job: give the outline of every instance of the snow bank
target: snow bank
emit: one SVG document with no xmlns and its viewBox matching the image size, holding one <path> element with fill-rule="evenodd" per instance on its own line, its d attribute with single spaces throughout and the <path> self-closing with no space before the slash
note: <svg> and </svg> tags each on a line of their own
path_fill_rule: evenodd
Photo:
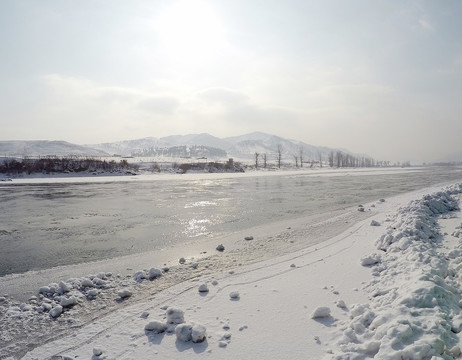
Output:
<svg viewBox="0 0 462 360">
<path fill-rule="evenodd" d="M 411 202 L 397 211 L 386 231 L 376 242 L 376 246 L 383 253 L 366 256 L 361 261 L 362 265 L 371 267 L 373 279 L 366 287 L 370 300 L 369 304 L 354 304 L 350 310 L 350 320 L 343 324 L 343 333 L 337 344 L 338 350 L 332 355 L 331 359 L 363 359 L 369 357 L 381 359 L 430 359 L 434 357 L 448 359 L 454 359 L 460 352 L 457 334 L 462 330 L 461 291 L 462 285 L 459 275 L 462 265 L 462 257 L 447 257 L 442 248 L 442 237 L 439 231 L 438 216 L 458 209 L 458 201 L 462 187 L 458 185 Z"/>
</svg>

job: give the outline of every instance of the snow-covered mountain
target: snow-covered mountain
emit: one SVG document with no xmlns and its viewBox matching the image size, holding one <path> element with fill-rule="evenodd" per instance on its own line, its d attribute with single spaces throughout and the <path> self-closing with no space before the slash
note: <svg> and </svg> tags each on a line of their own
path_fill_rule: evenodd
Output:
<svg viewBox="0 0 462 360">
<path fill-rule="evenodd" d="M 105 156 L 109 155 L 106 152 L 86 146 L 78 145 L 63 141 L 54 141 L 38 140 L 36 141 L 0 141 L 0 156 L 33 156 L 31 157 L 40 156 Z"/>
<path fill-rule="evenodd" d="M 152 147 L 146 148 L 140 151 L 132 152 L 132 155 L 138 157 L 152 157 L 175 158 L 203 158 L 214 159 L 227 158 L 227 151 L 213 147 L 201 145 L 178 145 L 176 146 L 164 147 L 160 148 Z"/>
<path fill-rule="evenodd" d="M 320 160 L 327 161 L 329 153 L 338 149 L 314 146 L 300 141 L 288 139 L 279 136 L 258 132 L 254 132 L 245 135 L 223 138 L 219 138 L 206 133 L 183 135 L 174 135 L 160 138 L 152 137 L 114 142 L 88 145 L 77 145 L 62 141 L 0 141 L 0 156 L 44 156 L 48 155 L 65 156 L 73 155 L 86 156 L 108 156 L 112 155 L 131 156 L 176 157 L 180 158 L 187 157 L 205 157 L 216 160 L 230 158 L 251 160 L 255 158 L 255 153 L 266 154 L 268 161 L 274 162 L 280 149 L 283 162 L 290 161 L 291 162 L 302 154 L 303 161 L 307 162 Z M 349 151 L 341 150 L 345 153 Z"/>
<path fill-rule="evenodd" d="M 86 146 L 103 151 L 106 153 L 113 155 L 118 155 L 129 156 L 135 153 L 143 152 L 145 149 L 156 148 L 166 148 L 172 145 L 160 139 L 153 137 L 148 137 L 139 139 L 119 141 L 117 142 L 106 143 L 87 145 Z"/>
<path fill-rule="evenodd" d="M 186 145 L 187 146 L 199 145 L 204 146 L 211 147 L 227 151 L 231 150 L 232 144 L 228 142 L 224 139 L 219 138 L 206 133 L 200 133 L 202 134 L 179 135 L 175 135 L 161 138 L 161 140 L 171 145 L 182 146 Z"/>
<path fill-rule="evenodd" d="M 283 157 L 292 159 L 295 155 L 299 157 L 301 152 L 304 161 L 317 160 L 322 157 L 323 161 L 327 160 L 329 152 L 338 150 L 325 147 L 319 147 L 307 144 L 303 142 L 284 138 L 281 137 L 260 132 L 255 132 L 245 135 L 225 138 L 226 141 L 232 144 L 232 148 L 227 152 L 231 155 L 237 158 L 243 158 L 254 157 L 256 152 L 262 154 L 266 153 L 268 157 L 276 156 L 280 148 Z"/>
<path fill-rule="evenodd" d="M 283 159 L 292 161 L 295 156 L 300 157 L 301 152 L 304 161 L 318 160 L 321 158 L 326 162 L 328 154 L 332 151 L 337 151 L 337 149 L 313 146 L 299 141 L 287 139 L 274 135 L 268 134 L 261 132 L 254 132 L 245 135 L 223 138 L 219 138 L 206 133 L 182 135 L 175 135 L 159 138 L 152 137 L 135 140 L 131 140 L 112 143 L 97 144 L 89 145 L 93 148 L 99 149 L 111 154 L 129 155 L 164 156 L 171 153 L 170 148 L 187 147 L 187 148 L 200 146 L 207 150 L 211 157 L 233 157 L 239 159 L 251 159 L 255 157 L 255 153 L 266 154 L 270 162 L 274 159 L 280 148 Z"/>
</svg>

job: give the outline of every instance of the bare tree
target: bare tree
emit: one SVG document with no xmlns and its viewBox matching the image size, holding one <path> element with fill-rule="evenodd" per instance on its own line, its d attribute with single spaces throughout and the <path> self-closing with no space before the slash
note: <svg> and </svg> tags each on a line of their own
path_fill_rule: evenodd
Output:
<svg viewBox="0 0 462 360">
<path fill-rule="evenodd" d="M 282 146 L 283 145 L 279 144 L 277 146 L 277 158 L 278 168 L 282 167 L 281 166 L 282 154 Z"/>
<path fill-rule="evenodd" d="M 263 165 L 265 169 L 267 166 L 267 156 L 265 152 L 263 155 L 262 153 L 263 159 Z"/>
<path fill-rule="evenodd" d="M 323 167 L 322 162 L 323 158 L 322 160 L 322 155 L 321 151 L 318 150 L 317 154 L 318 156 L 319 163 L 321 168 Z"/>
<path fill-rule="evenodd" d="M 297 155 L 294 155 L 295 164 L 298 169 L 298 159 L 299 159 Z"/>
<path fill-rule="evenodd" d="M 328 157 L 329 166 L 332 168 L 334 165 L 334 152 L 332 151 L 330 151 Z"/>
<path fill-rule="evenodd" d="M 341 151 L 337 151 L 336 154 L 336 167 L 339 168 L 344 166 L 344 156 L 342 152 Z"/>
<path fill-rule="evenodd" d="M 300 146 L 299 151 L 300 167 L 303 168 L 303 154 L 304 156 L 303 150 L 303 146 Z"/>
<path fill-rule="evenodd" d="M 258 159 L 260 155 L 260 153 L 256 152 L 255 153 L 255 167 L 257 170 L 258 166 Z"/>
</svg>

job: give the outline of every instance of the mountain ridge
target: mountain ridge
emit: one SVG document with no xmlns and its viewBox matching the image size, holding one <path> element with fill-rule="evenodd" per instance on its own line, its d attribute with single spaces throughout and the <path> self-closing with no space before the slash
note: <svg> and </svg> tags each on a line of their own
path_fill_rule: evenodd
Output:
<svg viewBox="0 0 462 360">
<path fill-rule="evenodd" d="M 279 136 L 262 132 L 253 132 L 242 135 L 220 138 L 207 133 L 180 135 L 172 135 L 164 137 L 151 137 L 94 144 L 79 145 L 61 141 L 40 140 L 36 141 L 0 141 L 0 156 L 46 156 L 50 155 L 61 156 L 75 155 L 80 156 L 150 156 L 165 157 L 174 154 L 178 157 L 182 154 L 193 154 L 200 153 L 204 157 L 217 160 L 229 157 L 239 159 L 253 160 L 257 153 L 261 155 L 266 154 L 269 160 L 274 160 L 280 150 L 283 158 L 293 160 L 303 158 L 303 161 L 312 161 L 327 160 L 329 153 L 339 151 L 352 154 L 348 151 L 322 146 L 314 146 L 298 140 L 284 138 Z M 182 151 L 177 150 L 184 147 Z"/>
<path fill-rule="evenodd" d="M 133 155 L 134 153 L 139 154 L 139 146 L 136 142 L 144 142 L 144 145 L 148 145 L 147 140 L 151 141 L 151 145 L 144 148 L 153 148 L 160 147 L 159 144 L 170 147 L 181 146 L 201 146 L 208 147 L 213 154 L 216 149 L 226 151 L 228 157 L 243 159 L 251 159 L 255 157 L 255 153 L 261 154 L 266 154 L 270 157 L 275 157 L 278 152 L 278 147 L 280 146 L 282 155 L 286 158 L 303 157 L 304 161 L 326 161 L 329 153 L 339 151 L 352 154 L 350 151 L 322 146 L 314 146 L 298 140 L 288 139 L 275 135 L 262 132 L 253 132 L 242 135 L 220 138 L 214 136 L 207 133 L 203 133 L 182 135 L 174 135 L 158 138 L 153 137 L 134 140 L 129 140 L 133 146 L 131 149 L 127 148 L 120 154 L 127 156 Z M 88 146 L 108 152 L 111 148 L 106 145 L 118 143 L 107 143 L 105 144 L 93 144 Z"/>
<path fill-rule="evenodd" d="M 79 156 L 108 156 L 106 152 L 83 145 L 79 145 L 59 140 L 13 140 L 9 141 L 0 141 L 0 156 L 20 156 L 24 157 L 31 156 L 72 156 L 70 155 Z"/>
</svg>

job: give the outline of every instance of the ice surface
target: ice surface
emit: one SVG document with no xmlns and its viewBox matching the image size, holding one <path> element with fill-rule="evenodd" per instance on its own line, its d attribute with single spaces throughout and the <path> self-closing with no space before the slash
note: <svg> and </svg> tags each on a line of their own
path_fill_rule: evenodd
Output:
<svg viewBox="0 0 462 360">
<path fill-rule="evenodd" d="M 119 181 L 113 177 L 103 179 L 99 182 L 93 178 L 73 179 L 43 179 L 34 183 L 26 179 L 19 179 L 0 185 L 0 224 L 5 224 L 0 230 L 0 237 L 6 240 L 0 254 L 0 275 L 23 273 L 29 271 L 109 259 L 134 254 L 164 250 L 166 245 L 182 247 L 186 239 L 217 238 L 221 235 L 244 230 L 243 239 L 254 227 L 273 223 L 275 219 L 282 220 L 319 214 L 320 210 L 329 212 L 405 191 L 454 177 L 458 173 L 446 171 L 437 172 L 424 169 L 413 169 L 337 170 L 327 169 L 321 172 L 308 170 L 290 173 L 253 174 L 237 177 L 209 176 L 165 177 L 161 176 L 141 177 Z M 184 207 L 191 203 L 200 203 L 204 205 L 199 207 Z M 83 277 L 88 272 L 73 275 Z M 177 252 L 176 257 L 188 256 Z M 152 264 L 139 265 L 147 268 Z M 279 195 L 274 197 L 275 188 Z"/>
</svg>

